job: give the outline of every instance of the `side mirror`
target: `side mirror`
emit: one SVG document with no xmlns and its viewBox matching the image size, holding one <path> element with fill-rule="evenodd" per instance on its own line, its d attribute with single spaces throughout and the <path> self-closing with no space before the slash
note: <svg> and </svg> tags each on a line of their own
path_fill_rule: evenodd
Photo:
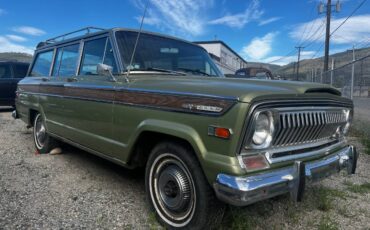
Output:
<svg viewBox="0 0 370 230">
<path fill-rule="evenodd" d="M 105 64 L 99 63 L 98 62 L 97 68 L 97 72 L 99 75 L 110 76 L 113 70 L 113 67 Z"/>
<path fill-rule="evenodd" d="M 107 76 L 111 79 L 110 80 L 115 82 L 117 81 L 115 77 L 114 77 L 112 73 L 113 69 L 113 67 L 105 64 L 99 63 L 98 62 L 97 69 L 97 73 L 100 75 Z"/>
</svg>

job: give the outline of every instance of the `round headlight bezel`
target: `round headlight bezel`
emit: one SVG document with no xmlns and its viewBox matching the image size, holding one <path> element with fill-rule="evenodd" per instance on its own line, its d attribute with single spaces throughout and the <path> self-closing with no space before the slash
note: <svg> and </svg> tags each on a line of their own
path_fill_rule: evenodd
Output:
<svg viewBox="0 0 370 230">
<path fill-rule="evenodd" d="M 260 111 L 255 114 L 253 122 L 253 131 L 250 139 L 250 143 L 249 146 L 253 149 L 264 149 L 270 147 L 271 143 L 272 143 L 273 135 L 275 129 L 274 118 L 273 113 L 270 111 Z M 260 138 L 260 141 L 256 141 L 259 140 Z"/>
</svg>

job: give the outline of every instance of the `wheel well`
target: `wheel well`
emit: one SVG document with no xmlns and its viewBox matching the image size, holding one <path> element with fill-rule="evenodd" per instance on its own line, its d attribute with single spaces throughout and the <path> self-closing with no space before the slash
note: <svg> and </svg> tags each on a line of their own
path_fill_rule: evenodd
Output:
<svg viewBox="0 0 370 230">
<path fill-rule="evenodd" d="M 161 142 L 166 141 L 174 142 L 181 145 L 186 148 L 194 152 L 194 150 L 190 143 L 188 141 L 178 137 L 161 133 L 149 131 L 144 131 L 146 132 L 141 133 L 134 145 L 129 162 L 130 165 L 134 167 L 144 167 L 147 161 L 151 151 L 157 144 Z"/>
<path fill-rule="evenodd" d="M 30 109 L 29 114 L 29 126 L 32 127 L 34 122 L 34 120 L 36 117 L 36 115 L 40 112 L 36 111 L 38 110 Z"/>
</svg>

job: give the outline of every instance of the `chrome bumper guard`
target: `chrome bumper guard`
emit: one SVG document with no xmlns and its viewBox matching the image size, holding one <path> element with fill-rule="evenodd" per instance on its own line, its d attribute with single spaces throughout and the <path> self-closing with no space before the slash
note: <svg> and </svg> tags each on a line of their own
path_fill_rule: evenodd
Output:
<svg viewBox="0 0 370 230">
<path fill-rule="evenodd" d="M 232 176 L 224 174 L 219 174 L 214 187 L 217 197 L 221 200 L 232 205 L 239 206 L 245 206 L 261 200 L 263 200 L 283 194 L 290 193 L 291 197 L 294 201 L 301 201 L 303 196 L 306 182 L 312 182 L 317 181 L 339 171 L 346 169 L 349 174 L 354 174 L 356 169 L 357 164 L 358 154 L 355 147 L 351 146 L 347 146 L 320 160 L 306 163 L 300 161 L 296 161 L 293 166 L 275 171 L 267 172 L 251 176 L 243 177 Z"/>
</svg>

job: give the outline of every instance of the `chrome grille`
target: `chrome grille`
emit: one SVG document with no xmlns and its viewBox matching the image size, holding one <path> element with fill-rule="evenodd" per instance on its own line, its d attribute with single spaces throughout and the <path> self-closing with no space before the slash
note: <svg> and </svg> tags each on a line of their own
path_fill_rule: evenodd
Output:
<svg viewBox="0 0 370 230">
<path fill-rule="evenodd" d="M 275 137 L 271 147 L 278 147 L 301 144 L 320 141 L 331 138 L 335 134 L 338 127 L 343 126 L 346 122 L 346 113 L 340 108 L 336 109 L 321 110 L 293 111 L 280 111 L 278 115 L 279 122 L 278 123 L 278 127 L 275 133 Z"/>
</svg>

